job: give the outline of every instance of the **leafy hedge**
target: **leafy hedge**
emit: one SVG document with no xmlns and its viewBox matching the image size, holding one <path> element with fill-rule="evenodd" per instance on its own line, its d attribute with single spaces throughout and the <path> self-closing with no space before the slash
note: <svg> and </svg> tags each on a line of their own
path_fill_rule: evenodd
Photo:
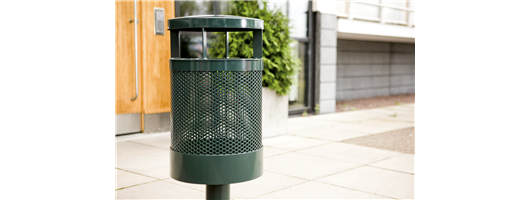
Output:
<svg viewBox="0 0 530 200">
<path fill-rule="evenodd" d="M 230 11 L 226 14 L 231 15 L 262 19 L 264 21 L 263 42 L 264 66 L 262 81 L 264 87 L 268 87 L 274 90 L 280 95 L 287 95 L 293 82 L 292 77 L 299 68 L 301 60 L 292 52 L 292 48 L 288 45 L 294 41 L 290 38 L 289 19 L 279 10 L 270 10 L 267 6 L 267 1 L 262 1 L 261 9 L 258 1 L 232 1 Z M 253 42 L 252 31 L 245 32 L 230 32 L 229 37 L 229 58 L 253 58 L 252 50 Z M 219 33 L 218 40 L 214 40 L 211 44 L 210 55 L 216 58 L 222 58 L 226 55 L 225 48 L 225 33 Z"/>
</svg>

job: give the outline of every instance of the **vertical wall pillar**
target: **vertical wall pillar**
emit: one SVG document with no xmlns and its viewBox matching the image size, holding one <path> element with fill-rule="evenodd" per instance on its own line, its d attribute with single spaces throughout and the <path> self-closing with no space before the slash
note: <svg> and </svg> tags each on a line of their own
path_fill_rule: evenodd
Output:
<svg viewBox="0 0 530 200">
<path fill-rule="evenodd" d="M 336 94 L 337 48 L 337 15 L 321 13 L 317 12 L 316 14 L 315 33 L 315 100 L 320 106 L 320 113 L 331 113 L 335 112 Z"/>
</svg>

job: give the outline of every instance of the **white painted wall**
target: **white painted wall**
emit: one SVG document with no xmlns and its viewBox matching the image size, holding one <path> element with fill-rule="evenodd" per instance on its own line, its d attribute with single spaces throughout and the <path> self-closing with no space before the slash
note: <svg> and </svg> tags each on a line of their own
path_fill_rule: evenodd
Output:
<svg viewBox="0 0 530 200">
<path fill-rule="evenodd" d="M 343 19 L 339 18 L 338 23 L 337 32 L 343 34 L 348 34 L 367 35 L 387 37 L 409 40 L 413 43 L 415 39 L 414 36 L 414 28 L 402 26 L 381 24 L 377 23 L 360 21 Z M 346 39 L 355 39 L 353 38 L 343 38 Z"/>
<path fill-rule="evenodd" d="M 337 11 L 337 5 L 336 0 L 314 0 L 313 3 L 313 11 L 319 11 L 320 13 L 331 14 L 336 15 Z"/>
</svg>

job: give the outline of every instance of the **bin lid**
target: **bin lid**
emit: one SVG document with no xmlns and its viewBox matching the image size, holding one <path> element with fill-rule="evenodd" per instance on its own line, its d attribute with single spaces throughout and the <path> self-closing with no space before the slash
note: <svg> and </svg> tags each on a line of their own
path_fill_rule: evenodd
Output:
<svg viewBox="0 0 530 200">
<path fill-rule="evenodd" d="M 191 16 L 179 17 L 173 18 L 168 20 L 168 30 L 182 29 L 188 31 L 199 31 L 203 28 L 207 28 L 211 31 L 242 31 L 250 29 L 253 30 L 260 29 L 262 30 L 264 26 L 263 24 L 263 20 L 258 19 L 227 15 L 199 15 L 195 16 Z"/>
</svg>

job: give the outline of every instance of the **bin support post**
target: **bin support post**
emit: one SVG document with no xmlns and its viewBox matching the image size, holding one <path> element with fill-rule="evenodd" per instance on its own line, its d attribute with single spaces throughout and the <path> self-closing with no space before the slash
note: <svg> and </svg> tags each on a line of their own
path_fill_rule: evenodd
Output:
<svg viewBox="0 0 530 200">
<path fill-rule="evenodd" d="M 202 44 L 203 48 L 202 46 L 203 54 L 203 59 L 206 59 L 207 57 L 207 34 L 204 28 L 202 28 Z"/>
<path fill-rule="evenodd" d="M 226 57 L 228 60 L 229 56 L 229 33 L 230 32 L 226 31 Z"/>
<path fill-rule="evenodd" d="M 228 184 L 224 184 L 226 185 L 206 185 L 206 200 L 229 200 L 230 196 L 230 185 Z"/>
</svg>

